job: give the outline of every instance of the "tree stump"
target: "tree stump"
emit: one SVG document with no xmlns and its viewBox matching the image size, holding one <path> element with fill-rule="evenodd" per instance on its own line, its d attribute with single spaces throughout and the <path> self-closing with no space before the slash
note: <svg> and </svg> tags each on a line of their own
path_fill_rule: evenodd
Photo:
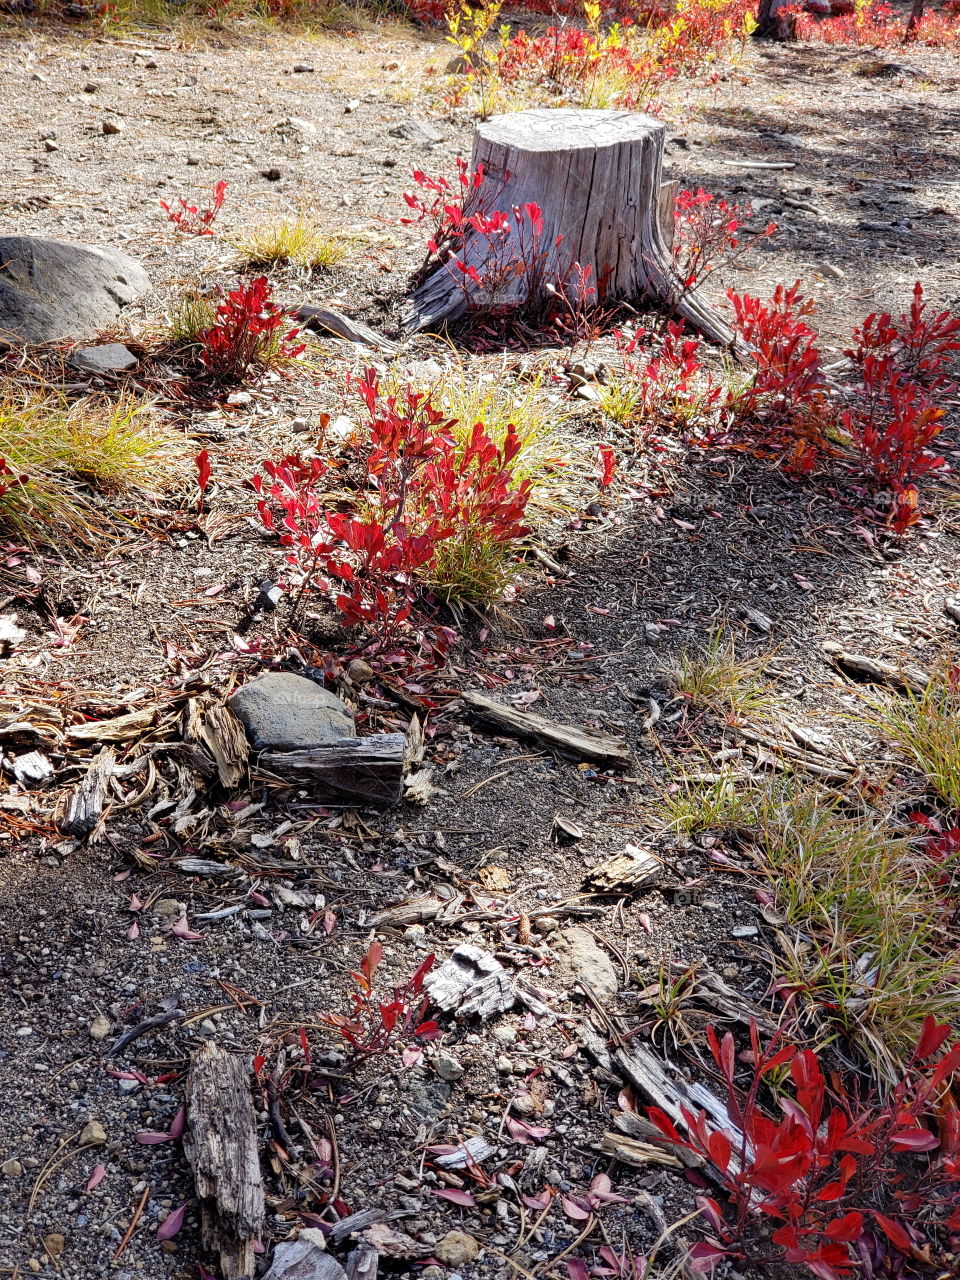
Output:
<svg viewBox="0 0 960 1280">
<path fill-rule="evenodd" d="M 531 285 L 547 293 L 550 286 L 571 295 L 575 287 L 574 263 L 589 270 L 597 304 L 657 299 L 701 333 L 724 346 L 735 347 L 735 336 L 723 319 L 696 291 L 684 290 L 674 271 L 661 220 L 661 176 L 665 126 L 650 116 L 623 110 L 530 109 L 492 118 L 476 127 L 471 169 L 483 168 L 482 182 L 467 198 L 464 214 L 522 211 L 528 203 L 539 206 L 543 220 L 535 279 L 519 270 L 507 290 L 497 291 L 497 309 L 538 301 L 523 294 Z M 489 267 L 490 239 L 469 226 L 455 252 L 460 263 L 434 263 L 412 294 L 405 324 L 410 332 L 443 325 L 490 301 L 482 284 L 471 278 L 470 267 L 482 278 Z M 525 239 L 513 217 L 497 247 L 497 274 L 502 280 L 504 256 L 529 257 L 530 234 Z"/>
</svg>

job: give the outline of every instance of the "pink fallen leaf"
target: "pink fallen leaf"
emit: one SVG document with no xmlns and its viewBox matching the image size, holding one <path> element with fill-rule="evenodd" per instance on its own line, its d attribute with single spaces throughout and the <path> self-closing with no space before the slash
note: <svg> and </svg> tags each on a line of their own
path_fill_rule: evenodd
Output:
<svg viewBox="0 0 960 1280">
<path fill-rule="evenodd" d="M 528 1196 L 522 1196 L 521 1198 L 525 1206 L 536 1212 L 542 1212 L 549 1204 L 552 1198 L 552 1194 L 545 1192 L 540 1197 Z"/>
<path fill-rule="evenodd" d="M 652 933 L 652 922 L 649 914 L 645 912 L 639 913 L 637 918 L 640 925 L 647 933 Z"/>
<path fill-rule="evenodd" d="M 555 617 L 552 615 L 547 615 L 543 620 L 544 627 L 551 630 L 555 629 L 556 625 Z"/>
<path fill-rule="evenodd" d="M 171 933 L 182 940 L 194 941 L 203 939 L 204 935 L 190 929 L 186 915 L 182 915 L 174 924 L 171 929 Z"/>
<path fill-rule="evenodd" d="M 127 930 L 126 935 L 129 940 L 134 940 L 138 938 L 140 934 L 139 924 L 134 920 Z"/>
<path fill-rule="evenodd" d="M 592 1215 L 589 1208 L 573 1198 L 568 1196 L 562 1196 L 561 1203 L 564 1213 L 574 1221 L 588 1221 Z"/>
<path fill-rule="evenodd" d="M 160 1145 L 171 1141 L 171 1136 L 168 1132 L 146 1131 L 140 1131 L 135 1134 L 135 1141 L 142 1145 Z"/>
<path fill-rule="evenodd" d="M 186 1111 L 185 1107 L 181 1106 L 172 1121 L 169 1130 L 169 1135 L 171 1139 L 178 1140 L 182 1137 L 185 1130 Z"/>
<path fill-rule="evenodd" d="M 403 1049 L 401 1053 L 401 1061 L 404 1068 L 408 1069 L 416 1065 L 421 1059 L 423 1055 L 421 1048 L 414 1046 L 408 1046 Z"/>
<path fill-rule="evenodd" d="M 98 1164 L 92 1170 L 86 1185 L 86 1190 L 91 1191 L 102 1183 L 107 1173 L 107 1166 L 103 1164 Z"/>
<path fill-rule="evenodd" d="M 434 1196 L 448 1200 L 456 1204 L 466 1207 L 474 1207 L 476 1204 L 476 1198 L 469 1192 L 452 1189 L 438 1189 L 428 1188 L 429 1193 Z"/>
<path fill-rule="evenodd" d="M 113 878 L 114 882 L 121 882 L 129 878 L 132 873 L 131 868 L 127 868 L 117 873 Z"/>
<path fill-rule="evenodd" d="M 323 916 L 323 928 L 325 933 L 329 935 L 335 927 L 337 920 L 336 913 L 330 909 L 325 909 Z"/>
<path fill-rule="evenodd" d="M 142 910 L 144 905 L 138 894 L 132 893 L 127 908 L 131 912 L 138 912 Z"/>
<path fill-rule="evenodd" d="M 565 1260 L 565 1265 L 567 1269 L 570 1280 L 590 1280 L 590 1273 L 584 1260 L 577 1258 L 570 1258 Z"/>
<path fill-rule="evenodd" d="M 186 1202 L 177 1209 L 171 1212 L 157 1230 L 156 1238 L 162 1241 L 172 1239 L 180 1230 L 183 1224 L 188 1202 Z"/>
<path fill-rule="evenodd" d="M 524 1121 L 508 1117 L 506 1121 L 506 1128 L 514 1140 L 523 1144 L 529 1144 L 534 1141 L 541 1141 L 548 1137 L 551 1131 L 548 1127 L 531 1125 Z"/>
</svg>

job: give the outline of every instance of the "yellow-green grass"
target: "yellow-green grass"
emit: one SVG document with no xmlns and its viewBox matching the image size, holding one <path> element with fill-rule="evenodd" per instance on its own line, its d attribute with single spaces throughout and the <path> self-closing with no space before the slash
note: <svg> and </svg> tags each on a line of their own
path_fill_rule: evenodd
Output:
<svg viewBox="0 0 960 1280">
<path fill-rule="evenodd" d="M 233 241 L 243 266 L 253 268 L 267 268 L 281 266 L 293 266 L 308 270 L 329 270 L 346 256 L 347 248 L 342 238 L 324 232 L 307 213 L 298 213 L 294 218 L 276 220 L 248 230 Z"/>
<path fill-rule="evenodd" d="M 777 695 L 762 675 L 771 654 L 745 655 L 738 652 L 735 640 L 716 629 L 702 648 L 685 650 L 681 657 L 678 681 L 679 692 L 686 696 L 695 709 L 710 712 L 720 717 L 729 725 L 741 724 L 748 719 L 762 718 L 770 713 L 778 703 Z"/>
<path fill-rule="evenodd" d="M 134 493 L 153 497 L 186 477 L 190 454 L 186 439 L 163 424 L 150 404 L 129 394 L 113 399 L 89 396 L 72 402 L 59 393 L 25 393 L 12 386 L 0 387 L 0 453 L 13 474 L 25 482 L 10 485 L 0 498 L 0 524 L 27 543 L 58 547 L 71 544 L 94 544 L 112 528 L 116 515 L 109 498 Z"/>
<path fill-rule="evenodd" d="M 844 796 L 792 776 L 764 782 L 731 775 L 702 789 L 687 783 L 667 797 L 665 816 L 671 826 L 691 832 L 699 828 L 732 833 L 755 849 L 781 919 L 775 965 L 782 994 L 791 995 L 821 1041 L 840 1034 L 859 1046 L 881 1080 L 894 1081 L 916 1041 L 924 1018 L 931 1013 L 941 1021 L 955 1021 L 960 1013 L 960 939 L 940 878 L 943 869 L 926 856 L 921 843 L 895 827 L 887 813 L 868 808 L 857 795 Z"/>
<path fill-rule="evenodd" d="M 860 718 L 882 734 L 885 740 L 901 750 L 924 777 L 931 790 L 956 814 L 960 812 L 960 677 L 955 668 L 944 669 L 935 674 L 921 691 L 882 699 L 874 697 L 865 700 L 867 709 Z"/>
</svg>

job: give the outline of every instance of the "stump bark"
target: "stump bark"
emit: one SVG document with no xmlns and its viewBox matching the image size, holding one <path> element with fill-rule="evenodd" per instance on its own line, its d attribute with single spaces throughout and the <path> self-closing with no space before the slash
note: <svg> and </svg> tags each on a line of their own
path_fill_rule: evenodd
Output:
<svg viewBox="0 0 960 1280">
<path fill-rule="evenodd" d="M 548 292 L 550 285 L 569 294 L 574 287 L 573 264 L 589 270 L 597 304 L 648 299 L 659 301 L 704 335 L 725 346 L 735 347 L 734 332 L 698 292 L 684 290 L 674 271 L 661 216 L 661 180 L 665 127 L 660 121 L 642 114 L 615 110 L 533 109 L 495 117 L 477 126 L 472 153 L 472 171 L 483 165 L 482 183 L 467 197 L 465 216 L 539 206 L 543 221 L 536 272 L 518 273 L 494 299 L 497 309 L 538 301 L 524 294 L 531 287 Z M 470 278 L 470 267 L 484 280 L 485 269 L 490 274 L 490 239 L 468 226 L 462 243 L 454 250 L 465 271 L 452 262 L 434 264 L 413 292 L 405 322 L 409 332 L 441 326 L 491 302 L 484 285 Z M 531 231 L 520 232 L 511 216 L 511 229 L 498 241 L 496 275 L 503 280 L 503 257 L 530 258 Z"/>
</svg>

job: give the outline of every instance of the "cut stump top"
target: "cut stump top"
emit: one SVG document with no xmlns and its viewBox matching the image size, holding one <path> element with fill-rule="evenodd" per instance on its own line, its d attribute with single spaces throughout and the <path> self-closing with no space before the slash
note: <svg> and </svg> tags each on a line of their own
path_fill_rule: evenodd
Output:
<svg viewBox="0 0 960 1280">
<path fill-rule="evenodd" d="M 640 140 L 665 131 L 663 123 L 654 117 L 640 113 L 616 110 L 558 108 L 542 108 L 525 110 L 493 117 L 477 126 L 476 135 L 487 142 L 520 151 L 551 152 L 601 149 Z"/>
</svg>

